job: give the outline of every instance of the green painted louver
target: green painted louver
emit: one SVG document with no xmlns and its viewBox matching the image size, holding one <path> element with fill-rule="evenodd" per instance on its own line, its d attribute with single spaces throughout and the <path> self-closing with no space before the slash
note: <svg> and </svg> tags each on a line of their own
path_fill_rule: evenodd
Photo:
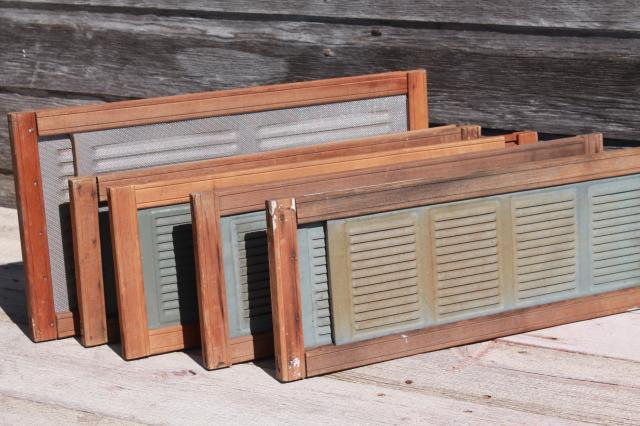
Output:
<svg viewBox="0 0 640 426">
<path fill-rule="evenodd" d="M 229 332 L 231 337 L 240 337 L 267 331 L 272 328 L 267 240 L 266 235 L 266 218 L 264 212 L 254 212 L 235 216 L 223 217 L 221 223 L 225 280 L 229 317 Z M 301 229 L 299 234 L 300 270 L 305 283 L 301 291 L 303 301 L 304 335 L 306 345 L 310 347 L 331 342 L 331 332 L 324 232 L 323 225 L 311 225 Z"/>
<path fill-rule="evenodd" d="M 502 195 L 379 214 L 329 221 L 327 227 L 332 322 L 336 345 L 443 323 L 640 285 L 640 176 L 630 176 Z"/>
<path fill-rule="evenodd" d="M 194 322 L 198 319 L 195 279 L 195 267 L 190 208 L 187 203 L 168 207 L 144 209 L 138 212 L 143 265 L 144 285 L 149 329 Z"/>
</svg>

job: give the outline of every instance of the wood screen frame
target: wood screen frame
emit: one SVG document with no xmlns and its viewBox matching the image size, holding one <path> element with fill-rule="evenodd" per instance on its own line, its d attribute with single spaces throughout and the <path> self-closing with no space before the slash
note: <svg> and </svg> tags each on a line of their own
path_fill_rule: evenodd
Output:
<svg viewBox="0 0 640 426">
<path fill-rule="evenodd" d="M 581 146 L 583 152 L 575 155 L 591 155 L 603 150 L 601 135 L 586 135 L 522 148 L 521 150 L 489 151 L 415 163 L 411 166 L 399 166 L 401 173 L 396 178 L 400 181 L 431 175 L 432 180 L 453 169 L 454 174 L 463 174 L 472 170 L 476 173 L 485 169 L 489 163 L 496 166 L 527 161 L 535 161 L 540 159 L 536 154 L 542 154 L 546 159 L 568 155 L 562 150 L 572 144 Z M 263 199 L 271 193 L 279 195 L 296 192 L 297 184 L 302 188 L 310 181 L 303 179 L 297 182 L 275 183 L 270 186 L 266 185 L 256 192 L 254 188 L 245 186 L 222 191 L 191 194 L 192 217 L 196 223 L 200 217 L 211 223 L 219 224 L 221 216 L 250 212 L 260 208 Z M 212 312 L 226 311 L 226 306 L 219 305 L 225 296 L 220 298 L 210 297 L 198 301 L 202 314 L 200 319 L 201 327 L 208 327 L 209 333 L 201 333 L 204 366 L 210 369 L 231 365 L 233 361 L 228 364 L 207 363 L 208 357 L 217 361 L 224 358 L 224 353 L 229 350 L 224 347 L 225 337 L 221 335 L 212 335 L 213 325 L 205 323 Z M 207 286 L 207 289 L 198 288 L 199 296 L 205 293 L 225 295 L 224 281 L 218 278 L 224 276 L 223 263 L 211 261 L 212 251 L 196 252 L 196 268 L 199 276 L 217 277 L 207 282 L 198 281 L 198 287 Z M 344 187 L 358 188 L 359 184 L 351 181 L 350 177 L 364 177 L 363 181 L 369 184 L 374 182 L 383 183 L 393 178 L 392 168 L 378 168 L 379 175 L 375 179 L 375 172 L 366 170 L 359 172 L 344 173 Z M 216 241 L 219 246 L 220 230 L 217 226 L 199 227 L 193 229 L 195 241 Z M 282 355 L 277 363 L 282 371 L 288 371 L 288 361 L 298 364 L 296 359 Z M 225 200 L 238 198 L 252 198 L 251 203 L 241 208 Z M 210 200 L 206 203 L 196 202 L 203 199 Z M 410 170 L 415 165 L 418 172 Z M 281 188 L 288 183 L 290 188 Z M 280 314 L 287 315 L 281 308 Z M 218 318 L 226 323 L 226 318 Z M 298 189 L 301 194 L 305 189 Z M 458 164 L 458 170 L 453 166 Z"/>
<path fill-rule="evenodd" d="M 189 94 L 110 103 L 12 113 L 8 113 L 16 193 L 25 275 L 25 290 L 29 335 L 36 342 L 72 336 L 78 333 L 78 317 L 76 312 L 55 312 L 50 257 L 47 237 L 44 201 L 38 147 L 39 137 L 46 136 L 73 135 L 73 133 L 208 117 L 365 99 L 406 94 L 408 125 L 409 130 L 428 128 L 426 81 L 426 70 L 418 69 L 348 77 Z"/>
<path fill-rule="evenodd" d="M 266 208 L 268 220 L 277 212 L 289 219 L 286 236 L 269 231 L 269 257 L 276 259 L 286 256 L 298 258 L 294 247 L 281 244 L 276 239 L 284 238 L 288 241 L 297 239 L 297 225 L 302 224 L 390 211 L 395 210 L 543 188 L 640 173 L 640 148 L 631 148 L 620 151 L 599 153 L 589 158 L 574 157 L 512 166 L 479 175 L 473 173 L 451 179 L 431 180 L 374 185 L 363 191 L 345 191 L 269 201 Z M 302 301 L 273 298 L 274 308 L 274 334 L 283 331 L 280 345 L 276 345 L 276 359 L 305 359 L 298 364 L 300 371 L 276 371 L 278 379 L 285 382 L 396 358 L 489 339 L 622 312 L 640 306 L 640 286 L 593 295 L 454 322 L 341 345 L 330 344 L 306 350 L 298 337 L 303 333 L 301 321 L 293 321 L 295 308 Z M 270 276 L 280 282 L 272 283 L 272 288 L 286 288 L 291 297 L 299 293 L 299 277 L 294 274 L 280 275 L 274 272 Z M 289 311 L 289 315 L 283 315 L 282 310 Z"/>
<path fill-rule="evenodd" d="M 472 150 L 491 152 L 501 152 L 505 146 L 505 137 L 497 136 L 473 140 L 435 144 L 396 150 L 325 159 L 229 172 L 195 178 L 125 186 L 110 186 L 107 191 L 110 211 L 111 235 L 115 265 L 116 269 L 133 261 L 136 266 L 127 270 L 121 269 L 115 273 L 122 346 L 124 359 L 132 359 L 182 349 L 197 343 L 198 332 L 197 327 L 179 325 L 149 330 L 146 321 L 131 320 L 144 303 L 143 278 L 138 266 L 141 262 L 141 255 L 137 240 L 130 231 L 123 233 L 120 230 L 138 230 L 137 214 L 132 214 L 130 210 L 179 204 L 189 202 L 191 193 L 224 188 L 244 187 L 253 188 L 260 186 L 259 182 L 268 182 L 279 187 L 295 179 L 290 176 L 294 172 L 302 179 L 308 179 L 317 183 L 318 179 L 334 175 L 368 170 L 372 161 L 378 162 L 382 168 L 392 165 L 400 169 L 405 165 L 415 162 L 416 155 L 423 152 L 430 157 L 441 157 Z M 257 338 L 264 339 L 272 343 L 270 332 L 265 334 L 241 339 L 253 349 Z M 238 349 L 241 355 L 231 360 L 238 362 L 256 354 Z M 394 134 L 385 137 L 404 139 L 405 134 Z M 231 346 L 235 344 L 236 339 L 232 339 Z M 252 208 L 257 212 L 261 208 Z M 88 294 L 83 288 L 82 294 Z M 132 312 L 131 318 L 126 312 Z M 133 277 L 131 271 L 137 272 Z"/>
<path fill-rule="evenodd" d="M 170 178 L 198 180 L 221 171 L 227 174 L 260 167 L 288 165 L 312 161 L 343 157 L 380 156 L 402 150 L 423 149 L 428 145 L 476 139 L 480 137 L 481 128 L 474 125 L 458 126 L 451 125 L 421 130 L 316 145 L 220 158 L 201 161 L 98 176 L 83 176 L 69 179 L 71 218 L 85 218 L 83 222 L 75 220 L 73 236 L 78 308 L 81 330 L 81 343 L 86 346 L 94 346 L 107 343 L 109 335 L 113 336 L 116 323 L 108 320 L 105 308 L 98 214 L 99 202 L 107 193 L 108 188 L 136 184 L 155 185 Z M 509 143 L 514 144 L 538 138 L 536 132 L 520 132 L 508 135 Z M 465 149 L 472 146 L 465 144 Z"/>
</svg>

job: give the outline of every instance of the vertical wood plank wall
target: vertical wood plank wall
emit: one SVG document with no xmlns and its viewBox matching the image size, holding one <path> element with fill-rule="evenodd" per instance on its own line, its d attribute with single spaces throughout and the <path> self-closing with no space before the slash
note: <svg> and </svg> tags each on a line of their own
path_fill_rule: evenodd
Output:
<svg viewBox="0 0 640 426">
<path fill-rule="evenodd" d="M 429 72 L 430 114 L 432 123 L 473 122 L 488 128 L 513 129 L 534 128 L 544 133 L 575 134 L 602 130 L 608 138 L 634 140 L 640 138 L 640 106 L 633 96 L 640 83 L 640 74 L 636 72 L 640 62 L 639 15 L 633 2 L 584 3 L 573 0 L 525 2 L 420 1 L 402 0 L 382 5 L 371 0 L 349 2 L 298 2 L 276 1 L 254 2 L 243 0 L 235 2 L 192 0 L 185 2 L 149 2 L 90 0 L 79 6 L 73 0 L 56 0 L 45 3 L 22 0 L 0 4 L 0 40 L 5 48 L 0 51 L 0 113 L 18 111 L 238 87 L 424 67 Z M 15 206 L 7 123 L 0 119 L 0 206 Z M 536 49 L 523 51 L 522 47 L 534 44 Z"/>
</svg>

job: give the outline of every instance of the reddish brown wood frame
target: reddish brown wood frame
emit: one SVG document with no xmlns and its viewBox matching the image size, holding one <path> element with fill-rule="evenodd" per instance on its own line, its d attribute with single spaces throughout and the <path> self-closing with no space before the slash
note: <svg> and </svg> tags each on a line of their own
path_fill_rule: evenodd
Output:
<svg viewBox="0 0 640 426">
<path fill-rule="evenodd" d="M 334 175 L 368 170 L 372 164 L 393 165 L 400 168 L 418 158 L 436 158 L 467 151 L 502 151 L 505 145 L 505 138 L 500 136 L 475 140 L 446 143 L 435 143 L 439 138 L 426 136 L 430 131 L 424 130 L 424 146 L 333 158 L 229 172 L 182 180 L 118 187 L 111 186 L 108 190 L 112 243 L 116 272 L 116 289 L 124 358 L 130 359 L 177 350 L 197 343 L 198 330 L 191 326 L 176 326 L 149 330 L 146 317 L 140 317 L 145 305 L 143 276 L 141 269 L 141 257 L 138 238 L 132 238 L 138 228 L 137 209 L 153 206 L 164 206 L 188 202 L 190 193 L 199 191 L 242 186 L 252 188 L 260 182 L 272 182 L 280 188 L 300 178 L 311 179 L 313 183 L 324 182 Z M 246 360 L 248 356 L 256 356 L 254 351 L 255 341 L 270 340 L 270 336 L 261 335 L 240 339 L 245 346 L 234 352 L 233 346 L 239 344 L 237 338 L 231 341 L 232 362 Z M 213 224 L 204 216 L 200 222 L 197 218 L 195 223 L 208 230 Z M 386 135 L 389 141 L 405 139 L 405 134 Z M 198 276 L 216 276 L 200 270 Z M 210 332 L 205 328 L 203 337 Z M 198 236 L 195 244 L 202 238 Z M 237 358 L 232 353 L 239 353 Z M 431 144 L 426 143 L 431 138 Z"/>
<path fill-rule="evenodd" d="M 276 347 L 276 360 L 288 360 L 289 371 L 277 370 L 278 379 L 288 381 L 429 351 L 621 312 L 640 306 L 640 288 L 625 289 L 517 310 L 343 345 L 331 345 L 305 350 L 302 341 L 302 322 L 297 320 L 299 300 L 292 300 L 299 292 L 299 276 L 292 273 L 281 273 L 270 271 L 272 289 L 288 293 L 288 299 L 272 298 L 274 328 L 274 339 L 280 343 Z M 481 174 L 470 173 L 463 176 L 438 180 L 422 180 L 369 186 L 366 190 L 352 190 L 269 201 L 267 209 L 268 220 L 276 220 L 276 214 L 287 219 L 287 226 L 279 234 L 268 228 L 269 259 L 298 258 L 294 247 L 285 243 L 297 239 L 297 225 L 314 222 L 472 198 L 541 188 L 585 181 L 640 173 L 640 147 L 616 152 L 603 152 L 591 157 L 572 157 L 528 164 L 520 164 Z M 292 363 L 298 367 L 295 371 L 291 371 Z M 291 363 L 297 358 L 305 362 Z"/>
<path fill-rule="evenodd" d="M 365 186 L 398 183 L 422 179 L 437 179 L 447 175 L 458 176 L 468 173 L 482 174 L 508 165 L 578 155 L 590 155 L 602 151 L 601 135 L 586 135 L 514 149 L 481 152 L 399 165 L 342 173 L 323 180 L 319 185 L 311 179 L 300 179 L 263 185 L 259 188 L 243 186 L 199 194 L 192 194 L 192 216 L 197 223 L 199 218 L 215 226 L 198 226 L 194 231 L 195 239 L 209 242 L 219 240 L 221 234 L 217 226 L 221 216 L 257 211 L 265 198 L 316 193 L 329 188 L 334 190 L 351 188 L 355 191 Z M 199 294 L 222 295 L 219 299 L 211 296 L 199 299 L 202 326 L 209 330 L 201 335 L 206 368 L 216 368 L 230 364 L 206 362 L 207 358 L 217 360 L 224 359 L 225 339 L 223 335 L 216 335 L 212 324 L 204 324 L 211 312 L 226 312 L 224 297 L 226 293 L 223 280 L 218 278 L 224 276 L 222 263 L 212 261 L 214 254 L 211 250 L 196 252 L 196 268 L 199 272 Z M 292 290 L 282 287 L 288 282 L 278 282 L 278 277 L 283 274 L 296 275 L 291 264 L 284 263 L 284 257 L 274 259 L 282 267 L 270 270 L 276 281 L 270 282 L 280 286 L 272 290 L 281 294 Z M 284 374 L 296 376 L 296 371 L 289 370 L 288 363 L 303 365 L 304 358 L 297 357 L 298 361 L 288 353 L 282 353 L 276 364 Z M 298 308 L 292 305 L 277 311 L 282 321 L 296 322 Z M 282 335 L 290 331 L 286 324 L 277 330 L 276 346 L 283 347 Z M 209 277 L 209 281 L 204 281 L 204 276 Z M 226 322 L 226 316 L 219 320 Z M 285 217 L 294 220 L 291 215 Z"/>
<path fill-rule="evenodd" d="M 56 312 L 54 306 L 51 272 L 38 148 L 38 138 L 44 136 L 66 135 L 80 132 L 233 114 L 397 95 L 407 95 L 409 128 L 416 129 L 428 127 L 426 100 L 426 71 L 413 70 L 285 84 L 219 91 L 85 106 L 13 113 L 8 116 L 13 157 L 17 202 L 25 270 L 25 290 L 30 336 L 35 341 L 42 341 L 75 335 L 78 331 L 78 321 L 74 312 Z"/>
</svg>

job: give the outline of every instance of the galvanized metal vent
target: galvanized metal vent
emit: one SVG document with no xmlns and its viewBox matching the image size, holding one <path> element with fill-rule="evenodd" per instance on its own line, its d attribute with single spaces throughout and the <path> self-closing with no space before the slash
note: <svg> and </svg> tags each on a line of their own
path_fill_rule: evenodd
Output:
<svg viewBox="0 0 640 426">
<path fill-rule="evenodd" d="M 591 228 L 593 243 L 592 265 L 593 285 L 599 287 L 625 286 L 637 283 L 640 277 L 640 183 L 637 179 L 595 186 L 590 192 Z"/>
<path fill-rule="evenodd" d="M 640 175 L 629 176 L 431 206 L 407 210 L 331 221 L 327 223 L 332 317 L 336 344 L 340 344 L 431 325 L 465 319 L 627 287 L 640 286 Z M 363 280 L 381 287 L 372 287 L 376 305 L 359 298 Z M 413 323 L 403 323 L 406 314 L 418 312 Z M 407 293 L 395 293 L 396 288 L 404 290 L 405 283 Z M 371 325 L 371 332 L 366 334 L 364 325 Z"/>
<path fill-rule="evenodd" d="M 195 279 L 195 265 L 194 261 L 190 206 L 185 204 L 175 206 L 140 210 L 138 214 L 140 232 L 145 294 L 149 327 L 151 329 L 192 322 L 198 319 Z"/>
</svg>

